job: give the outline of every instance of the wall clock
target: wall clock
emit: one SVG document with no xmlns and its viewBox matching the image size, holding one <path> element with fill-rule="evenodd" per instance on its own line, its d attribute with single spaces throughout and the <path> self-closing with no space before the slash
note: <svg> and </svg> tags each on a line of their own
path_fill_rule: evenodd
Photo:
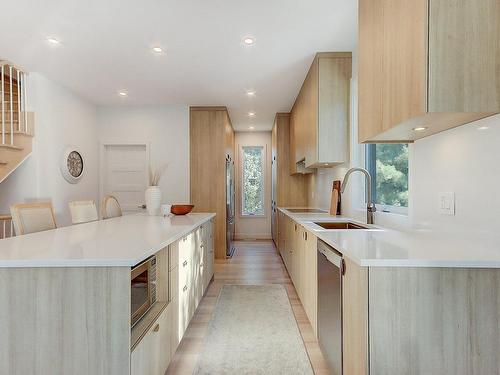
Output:
<svg viewBox="0 0 500 375">
<path fill-rule="evenodd" d="M 77 148 L 73 147 L 68 147 L 63 153 L 61 164 L 61 172 L 64 178 L 70 183 L 74 184 L 78 182 L 81 178 L 84 172 L 84 160 L 81 152 Z"/>
</svg>

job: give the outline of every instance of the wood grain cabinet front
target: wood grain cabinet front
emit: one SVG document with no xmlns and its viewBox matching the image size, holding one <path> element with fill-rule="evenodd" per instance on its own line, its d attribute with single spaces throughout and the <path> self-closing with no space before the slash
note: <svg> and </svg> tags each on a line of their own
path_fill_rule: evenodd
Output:
<svg viewBox="0 0 500 375">
<path fill-rule="evenodd" d="M 213 276 L 214 262 L 214 236 L 213 232 L 214 228 L 213 221 L 211 220 L 198 227 L 195 231 L 188 234 L 175 243 L 170 246 L 170 259 L 178 259 L 174 268 L 170 270 L 170 302 L 173 306 L 173 320 L 175 321 L 173 331 L 175 333 L 171 341 L 174 352 L 182 338 Z"/>
<path fill-rule="evenodd" d="M 226 107 L 190 107 L 190 126 L 189 130 L 190 146 L 190 201 L 194 206 L 194 212 L 215 212 L 217 216 L 213 222 L 215 237 L 215 255 L 217 259 L 226 259 L 226 240 L 227 230 L 233 227 L 227 228 L 226 195 L 226 162 L 234 164 L 235 157 L 234 130 Z M 234 191 L 234 180 L 232 182 L 232 191 Z"/>
<path fill-rule="evenodd" d="M 293 159 L 290 154 L 292 148 L 289 142 L 291 128 L 290 117 L 290 113 L 277 113 L 275 117 L 272 132 L 272 212 L 271 218 L 273 239 L 278 249 L 281 245 L 279 243 L 283 230 L 278 227 L 279 207 L 298 207 L 307 205 L 307 188 L 308 180 L 307 176 L 299 174 L 291 175 L 289 161 Z"/>
<path fill-rule="evenodd" d="M 359 74 L 358 78 L 359 92 L 359 139 L 360 143 L 409 142 L 500 112 L 500 32 L 498 28 L 500 21 L 500 2 L 496 0 L 473 0 L 467 1 L 445 0 L 359 0 Z"/>
<path fill-rule="evenodd" d="M 282 251 L 280 252 L 294 286 L 315 334 L 317 336 L 317 237 L 311 232 L 281 212 L 280 213 L 280 227 L 283 227 L 282 231 L 283 241 Z"/>
<path fill-rule="evenodd" d="M 170 362 L 171 356 L 170 346 L 171 326 L 172 313 L 170 304 L 169 303 L 139 343 L 134 349 L 131 354 L 131 375 L 164 375 Z"/>
<path fill-rule="evenodd" d="M 352 72 L 352 57 L 350 52 L 329 52 L 327 53 L 318 53 L 315 57 L 291 111 L 290 120 L 290 158 L 289 165 L 291 174 L 304 174 L 314 172 L 313 168 L 328 167 L 344 163 L 349 160 L 350 93 L 350 83 Z"/>
</svg>

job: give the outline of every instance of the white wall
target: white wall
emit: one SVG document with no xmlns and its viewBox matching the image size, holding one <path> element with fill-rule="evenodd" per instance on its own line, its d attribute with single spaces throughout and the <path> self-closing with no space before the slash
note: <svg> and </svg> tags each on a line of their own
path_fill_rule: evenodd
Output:
<svg viewBox="0 0 500 375">
<path fill-rule="evenodd" d="M 410 214 L 413 225 L 417 228 L 432 228 L 440 231 L 453 232 L 497 232 L 500 225 L 500 218 L 498 214 L 500 207 L 500 115 L 491 117 L 444 132 L 418 141 L 410 147 L 411 170 L 410 187 Z M 439 192 L 455 192 L 456 204 L 456 214 L 452 216 L 439 214 L 438 210 Z M 489 127 L 485 130 L 478 130 L 479 127 Z"/>
<path fill-rule="evenodd" d="M 271 132 L 236 132 L 235 141 L 236 152 L 235 157 L 236 202 L 235 223 L 235 239 L 271 239 L 271 182 L 272 175 L 271 164 Z M 264 176 L 265 191 L 264 195 L 265 199 L 265 217 L 243 217 L 241 214 L 241 192 L 242 182 L 241 159 L 241 148 L 244 146 L 263 146 L 265 151 L 265 172 Z"/>
<path fill-rule="evenodd" d="M 14 203 L 36 201 L 52 201 L 56 215 L 57 226 L 69 225 L 71 221 L 68 206 L 68 201 L 80 199 L 98 199 L 98 151 L 96 115 L 96 110 L 95 106 L 66 89 L 37 73 L 31 73 L 29 80 L 29 91 L 28 104 L 35 113 L 35 126 L 34 149 L 32 156 L 0 185 L 0 212 L 9 212 L 9 206 Z M 60 172 L 60 165 L 62 153 L 68 145 L 76 145 L 82 152 L 85 164 L 85 174 L 78 184 L 69 184 L 62 176 Z"/>
<path fill-rule="evenodd" d="M 160 187 L 162 191 L 162 202 L 169 203 L 189 203 L 189 108 L 185 106 L 164 106 L 160 107 L 131 108 L 123 107 L 102 107 L 98 108 L 99 139 L 101 143 L 140 143 L 149 144 L 151 162 L 157 166 L 168 162 L 168 167 L 160 183 Z"/>
</svg>

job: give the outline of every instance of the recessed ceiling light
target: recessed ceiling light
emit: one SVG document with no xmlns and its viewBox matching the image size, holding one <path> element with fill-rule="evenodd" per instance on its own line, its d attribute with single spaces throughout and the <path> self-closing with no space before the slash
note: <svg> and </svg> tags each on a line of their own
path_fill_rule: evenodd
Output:
<svg viewBox="0 0 500 375">
<path fill-rule="evenodd" d="M 119 90 L 118 95 L 123 98 L 128 96 L 128 93 L 125 91 L 120 91 Z"/>
<path fill-rule="evenodd" d="M 152 51 L 156 54 L 163 54 L 164 51 L 162 47 L 157 46 L 153 46 L 155 47 L 152 47 Z"/>
<path fill-rule="evenodd" d="M 57 39 L 53 37 L 47 37 L 46 40 L 49 44 L 56 46 L 60 45 L 61 44 L 60 40 Z"/>
<path fill-rule="evenodd" d="M 256 128 L 253 126 L 249 126 L 249 130 L 253 130 Z"/>
<path fill-rule="evenodd" d="M 254 117 L 256 115 L 255 112 L 251 111 L 249 112 L 248 113 L 249 118 L 250 117 Z"/>
<path fill-rule="evenodd" d="M 248 36 L 244 38 L 243 39 L 243 43 L 248 46 L 250 46 L 254 45 L 255 41 L 256 40 L 252 37 Z"/>
<path fill-rule="evenodd" d="M 415 131 L 424 131 L 428 129 L 427 127 L 416 127 L 411 130 Z"/>
<path fill-rule="evenodd" d="M 487 126 L 482 126 L 477 128 L 479 131 L 480 129 L 480 131 L 489 129 L 489 127 Z"/>
<path fill-rule="evenodd" d="M 247 90 L 246 93 L 247 96 L 250 97 L 254 97 L 256 94 L 257 93 L 253 90 Z"/>
</svg>

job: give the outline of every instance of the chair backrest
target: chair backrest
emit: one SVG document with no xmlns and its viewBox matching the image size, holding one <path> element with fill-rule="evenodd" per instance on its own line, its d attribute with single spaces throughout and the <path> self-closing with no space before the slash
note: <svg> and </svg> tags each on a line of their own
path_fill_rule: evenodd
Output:
<svg viewBox="0 0 500 375">
<path fill-rule="evenodd" d="M 103 219 L 105 219 L 122 216 L 122 211 L 120 205 L 118 201 L 114 196 L 109 195 L 104 198 L 102 206 L 102 213 Z"/>
<path fill-rule="evenodd" d="M 28 203 L 26 204 L 13 204 L 10 208 L 16 234 L 20 235 L 52 229 L 56 228 L 55 217 L 51 203 Z"/>
<path fill-rule="evenodd" d="M 93 200 L 87 200 L 83 201 L 75 201 L 69 202 L 69 206 L 71 214 L 73 224 L 77 224 L 94 221 L 98 221 L 98 215 L 96 205 Z"/>
</svg>

